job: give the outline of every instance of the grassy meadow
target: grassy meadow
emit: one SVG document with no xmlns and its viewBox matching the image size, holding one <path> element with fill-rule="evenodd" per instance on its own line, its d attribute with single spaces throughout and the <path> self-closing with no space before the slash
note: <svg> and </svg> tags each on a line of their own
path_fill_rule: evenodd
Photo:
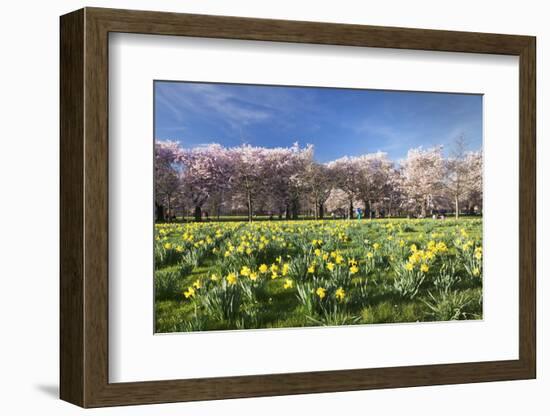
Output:
<svg viewBox="0 0 550 416">
<path fill-rule="evenodd" d="M 169 223 L 155 224 L 155 329 L 157 333 L 241 329 L 277 328 L 476 319 L 482 319 L 482 221 L 479 217 L 441 220 L 423 219 L 398 219 L 238 222 Z"/>
</svg>

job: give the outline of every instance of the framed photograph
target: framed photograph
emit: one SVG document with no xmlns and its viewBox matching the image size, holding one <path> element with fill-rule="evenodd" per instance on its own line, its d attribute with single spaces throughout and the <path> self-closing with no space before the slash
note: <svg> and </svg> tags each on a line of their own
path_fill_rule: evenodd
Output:
<svg viewBox="0 0 550 416">
<path fill-rule="evenodd" d="M 536 210 L 535 147 L 535 37 L 91 8 L 61 16 L 61 212 L 60 397 L 81 407 L 92 407 L 526 379 L 536 378 L 535 287 Z"/>
</svg>

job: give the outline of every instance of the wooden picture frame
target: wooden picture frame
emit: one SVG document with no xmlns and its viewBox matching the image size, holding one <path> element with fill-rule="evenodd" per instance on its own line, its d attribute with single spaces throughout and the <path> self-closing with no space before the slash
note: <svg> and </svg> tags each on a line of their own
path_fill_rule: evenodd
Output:
<svg viewBox="0 0 550 416">
<path fill-rule="evenodd" d="M 86 8 L 62 16 L 60 22 L 61 38 L 60 51 L 61 81 L 60 102 L 61 159 L 60 176 L 61 197 L 60 234 L 60 395 L 62 399 L 83 407 L 92 407 L 298 394 L 536 378 L 536 274 L 536 225 L 535 60 L 536 42 L 534 37 L 523 36 L 291 21 L 92 8 Z M 519 246 L 519 360 L 514 360 L 297 373 L 122 383 L 109 383 L 108 374 L 108 128 L 108 36 L 110 32 L 321 44 L 509 55 L 518 56 L 520 69 L 519 146 L 520 167 Z"/>
</svg>

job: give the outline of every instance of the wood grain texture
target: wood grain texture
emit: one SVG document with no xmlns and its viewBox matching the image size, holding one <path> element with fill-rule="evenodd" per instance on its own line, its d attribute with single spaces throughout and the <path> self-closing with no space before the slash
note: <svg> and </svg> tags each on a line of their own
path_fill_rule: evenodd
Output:
<svg viewBox="0 0 550 416">
<path fill-rule="evenodd" d="M 87 8 L 61 17 L 61 398 L 81 406 L 90 407 L 312 393 L 535 378 L 536 372 L 535 295 L 535 246 L 536 242 L 535 145 L 535 38 L 523 36 L 287 21 L 108 9 Z M 108 32 L 117 32 L 287 42 L 514 55 L 520 56 L 520 268 L 519 272 L 520 339 L 518 360 L 351 370 L 127 383 L 108 383 L 108 63 Z"/>
<path fill-rule="evenodd" d="M 84 404 L 83 379 L 85 372 L 83 357 L 84 341 L 84 321 L 83 306 L 84 302 L 83 273 L 84 238 L 83 219 L 84 213 L 83 208 L 84 186 L 83 180 L 84 164 L 83 149 L 84 127 L 83 100 L 84 86 L 83 70 L 84 66 L 84 12 L 80 10 L 63 18 L 60 23 L 60 152 L 60 335 L 60 398 L 82 406 Z"/>
</svg>

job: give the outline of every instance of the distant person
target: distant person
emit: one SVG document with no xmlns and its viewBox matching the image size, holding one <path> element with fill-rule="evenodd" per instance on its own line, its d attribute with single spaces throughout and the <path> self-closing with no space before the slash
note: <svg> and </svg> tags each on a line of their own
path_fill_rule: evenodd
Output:
<svg viewBox="0 0 550 416">
<path fill-rule="evenodd" d="M 363 219 L 362 218 L 362 210 L 359 206 L 356 210 L 357 218 L 359 220 Z"/>
</svg>

